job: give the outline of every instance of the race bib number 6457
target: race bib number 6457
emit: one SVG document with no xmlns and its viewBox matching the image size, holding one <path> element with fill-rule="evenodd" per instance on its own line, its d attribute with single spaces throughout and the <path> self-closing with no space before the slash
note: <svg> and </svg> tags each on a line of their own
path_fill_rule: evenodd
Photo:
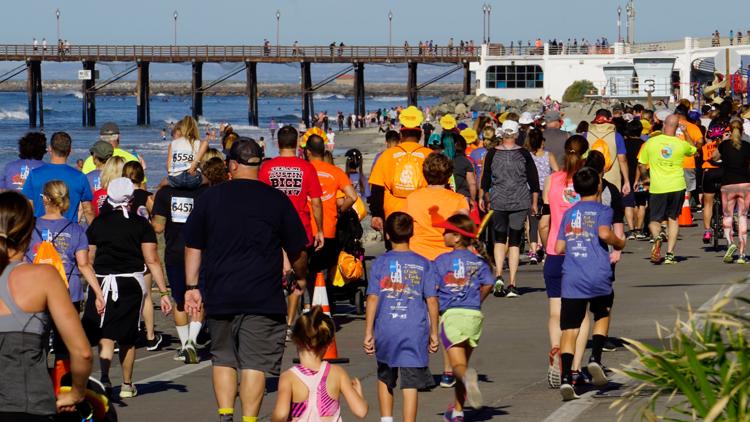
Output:
<svg viewBox="0 0 750 422">
<path fill-rule="evenodd" d="M 174 223 L 185 223 L 188 217 L 193 210 L 194 202 L 194 198 L 178 197 L 173 197 L 171 201 L 171 218 Z"/>
</svg>

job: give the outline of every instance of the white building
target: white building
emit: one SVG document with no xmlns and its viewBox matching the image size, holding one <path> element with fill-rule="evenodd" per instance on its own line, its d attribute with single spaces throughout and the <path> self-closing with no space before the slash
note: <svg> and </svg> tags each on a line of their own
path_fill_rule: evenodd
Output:
<svg viewBox="0 0 750 422">
<path fill-rule="evenodd" d="M 694 69 L 715 70 L 722 74 L 726 73 L 726 50 L 730 52 L 730 74 L 740 71 L 746 77 L 750 63 L 750 44 L 730 46 L 728 39 L 721 39 L 721 47 L 712 47 L 711 38 L 701 39 L 687 37 L 683 41 L 639 44 L 617 43 L 611 48 L 584 47 L 551 49 L 549 44 L 544 44 L 543 48 L 525 47 L 511 49 L 498 44 L 481 45 L 481 61 L 471 64 L 471 69 L 476 75 L 477 93 L 507 99 L 535 99 L 548 96 L 555 100 L 561 100 L 566 89 L 574 82 L 580 80 L 590 80 L 598 90 L 592 96 L 628 99 L 644 98 L 650 90 L 654 97 L 668 97 L 673 94 L 684 97 L 697 91 Z"/>
</svg>

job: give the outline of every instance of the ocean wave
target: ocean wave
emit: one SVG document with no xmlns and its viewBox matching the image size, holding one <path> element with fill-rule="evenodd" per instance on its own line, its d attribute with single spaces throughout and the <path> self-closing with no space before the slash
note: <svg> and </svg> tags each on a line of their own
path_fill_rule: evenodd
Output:
<svg viewBox="0 0 750 422">
<path fill-rule="evenodd" d="M 142 151 L 167 151 L 170 141 L 161 141 L 157 142 L 147 142 L 139 143 L 136 147 L 137 150 Z"/>
<path fill-rule="evenodd" d="M 314 94 L 313 97 L 314 100 L 341 100 L 346 99 L 346 96 L 339 94 L 326 94 L 322 93 L 320 94 Z"/>
<path fill-rule="evenodd" d="M 403 102 L 407 101 L 407 97 L 405 96 L 376 96 L 371 98 L 373 101 L 384 102 Z"/>
<path fill-rule="evenodd" d="M 30 115 L 24 110 L 12 110 L 0 109 L 0 120 L 28 120 Z"/>
<path fill-rule="evenodd" d="M 164 97 L 168 95 L 164 93 L 163 93 L 156 93 L 155 96 L 158 97 Z"/>
<path fill-rule="evenodd" d="M 78 99 L 83 99 L 83 93 L 79 91 L 69 91 L 64 93 L 65 96 L 69 96 L 74 97 Z"/>
<path fill-rule="evenodd" d="M 301 113 L 294 113 L 290 114 L 286 114 L 280 115 L 272 116 L 270 117 L 278 122 L 297 122 L 302 117 Z"/>
</svg>

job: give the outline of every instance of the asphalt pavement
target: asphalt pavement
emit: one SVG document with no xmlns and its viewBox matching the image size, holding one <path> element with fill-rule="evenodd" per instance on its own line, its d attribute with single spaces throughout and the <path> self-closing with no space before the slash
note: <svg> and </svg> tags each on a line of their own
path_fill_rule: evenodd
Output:
<svg viewBox="0 0 750 422">
<path fill-rule="evenodd" d="M 519 272 L 520 298 L 488 298 L 483 307 L 485 323 L 482 339 L 470 362 L 480 373 L 480 385 L 485 401 L 483 410 L 467 410 L 466 421 L 531 421 L 616 420 L 615 411 L 608 408 L 622 390 L 612 383 L 603 395 L 593 391 L 581 400 L 567 404 L 562 403 L 558 391 L 549 389 L 546 380 L 548 346 L 547 329 L 547 304 L 541 265 L 522 265 Z M 625 337 L 657 343 L 656 322 L 671 326 L 679 311 L 689 303 L 696 308 L 712 298 L 723 286 L 746 276 L 750 267 L 722 262 L 723 251 L 706 250 L 701 242 L 702 229 L 684 228 L 676 251 L 679 261 L 676 265 L 653 266 L 648 260 L 650 242 L 629 241 L 616 272 L 615 299 L 610 335 L 617 338 Z M 151 353 L 142 348 L 138 349 L 134 377 L 140 396 L 115 405 L 121 421 L 159 420 L 164 421 L 217 421 L 207 352 L 203 351 L 203 361 L 195 366 L 172 360 L 178 342 L 171 317 L 165 318 L 157 311 L 157 330 L 165 334 L 164 348 Z M 364 317 L 353 315 L 353 307 L 343 302 L 337 306 L 335 318 L 338 325 L 337 342 L 340 355 L 351 360 L 344 366 L 350 375 L 361 380 L 370 408 L 366 421 L 378 421 L 376 362 L 363 353 Z M 419 395 L 419 421 L 439 421 L 452 398 L 452 390 L 437 388 Z M 603 362 L 613 368 L 631 361 L 633 356 L 621 346 L 617 351 L 604 354 Z M 268 384 L 259 420 L 268 420 L 275 401 L 275 383 L 272 379 Z M 441 353 L 431 357 L 430 368 L 436 377 L 443 370 Z M 288 342 L 284 358 L 284 368 L 290 367 L 297 350 Z M 119 368 L 116 363 L 111 370 L 113 385 L 119 385 Z M 400 420 L 400 395 L 396 393 L 396 420 Z M 343 403 L 344 420 L 355 420 Z M 367 249 L 370 255 L 382 253 L 378 246 Z M 241 420 L 238 400 L 236 421 Z"/>
</svg>

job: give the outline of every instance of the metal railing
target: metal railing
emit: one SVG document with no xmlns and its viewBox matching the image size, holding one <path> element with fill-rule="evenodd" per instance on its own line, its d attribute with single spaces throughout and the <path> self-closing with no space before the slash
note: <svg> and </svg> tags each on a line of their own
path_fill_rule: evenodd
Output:
<svg viewBox="0 0 750 422">
<path fill-rule="evenodd" d="M 556 45 L 558 46 L 549 45 L 548 50 L 548 54 L 553 55 L 589 55 L 600 54 L 609 55 L 614 54 L 614 47 L 610 46 L 606 47 L 601 47 L 585 45 Z M 489 44 L 488 51 L 489 56 L 537 56 L 544 55 L 546 49 L 542 46 L 508 46 L 501 44 Z"/>
<path fill-rule="evenodd" d="M 300 59 L 331 60 L 404 59 L 444 61 L 478 60 L 480 51 L 478 47 L 463 48 L 457 47 L 444 47 L 422 48 L 411 46 L 279 46 L 272 45 L 262 46 L 158 46 L 136 45 L 129 46 L 121 45 L 74 45 L 63 48 L 56 46 L 47 47 L 27 45 L 0 45 L 0 60 L 17 60 L 21 58 L 30 58 L 46 60 L 86 60 L 131 61 L 135 60 L 154 61 L 182 60 L 187 59 L 199 61 L 237 61 L 247 59 L 267 59 L 272 62 L 274 58 L 290 60 Z"/>
</svg>

